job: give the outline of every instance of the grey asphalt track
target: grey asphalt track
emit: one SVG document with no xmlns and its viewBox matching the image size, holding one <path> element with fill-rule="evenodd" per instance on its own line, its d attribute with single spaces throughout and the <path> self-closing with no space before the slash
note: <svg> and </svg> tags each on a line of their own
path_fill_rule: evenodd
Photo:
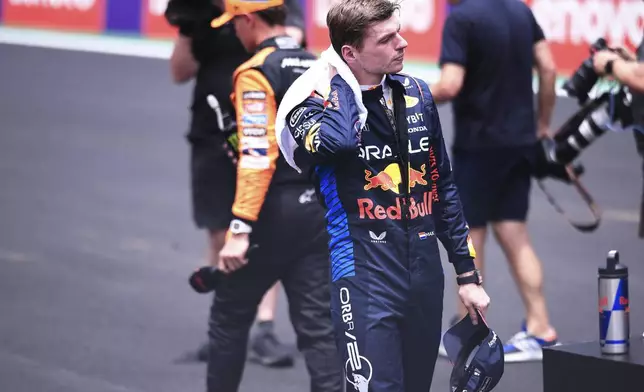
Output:
<svg viewBox="0 0 644 392">
<path fill-rule="evenodd" d="M 204 341 L 209 297 L 191 293 L 186 280 L 190 270 L 201 264 L 205 250 L 205 236 L 192 226 L 188 174 L 188 152 L 185 135 L 191 86 L 172 86 L 166 61 L 0 45 L 0 322 L 0 391 L 5 392 L 154 392 L 204 391 L 204 364 L 176 364 L 175 360 Z M 536 249 L 544 263 L 550 314 L 563 342 L 593 341 L 598 337 L 596 271 L 610 249 L 618 249 L 631 272 L 632 330 L 636 337 L 644 330 L 644 268 L 643 243 L 636 238 L 636 216 L 641 188 L 641 165 L 630 134 L 609 134 L 592 146 L 582 157 L 587 169 L 584 181 L 606 213 L 601 227 L 593 234 L 576 233 L 553 209 L 535 186 L 530 225 Z M 503 339 L 517 331 L 523 316 L 521 303 L 499 247 L 493 243 L 487 249 L 486 285 L 493 302 L 487 318 Z M 299 357 L 294 369 L 271 370 L 248 364 L 241 392 L 268 391 L 301 392 L 309 389 L 303 360 Z M 542 392 L 541 363 L 507 364 L 505 376 L 495 391 Z M 294 335 L 288 321 L 285 301 L 280 302 L 277 325 L 280 338 L 294 345 Z M 449 363 L 439 359 L 432 391 L 448 391 Z M 446 264 L 448 287 L 444 320 L 450 318 L 455 305 L 452 267 Z M 573 102 L 563 99 L 557 104 L 556 125 L 576 108 Z M 566 207 L 573 208 L 579 200 L 569 188 L 555 187 Z M 449 106 L 440 109 L 446 135 L 451 139 Z"/>
</svg>

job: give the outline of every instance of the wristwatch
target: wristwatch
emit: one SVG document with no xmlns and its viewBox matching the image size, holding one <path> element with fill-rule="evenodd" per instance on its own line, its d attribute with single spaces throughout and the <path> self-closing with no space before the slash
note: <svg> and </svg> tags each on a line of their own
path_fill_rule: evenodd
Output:
<svg viewBox="0 0 644 392">
<path fill-rule="evenodd" d="M 252 232 L 252 228 L 250 225 L 239 219 L 233 219 L 230 224 L 229 229 L 230 233 L 235 234 L 249 234 Z"/>
<path fill-rule="evenodd" d="M 457 276 L 457 284 L 460 286 L 468 284 L 474 284 L 481 285 L 482 283 L 482 277 L 480 274 L 478 269 L 477 269 L 472 272 L 474 273 L 469 274 L 466 276 Z"/>
</svg>

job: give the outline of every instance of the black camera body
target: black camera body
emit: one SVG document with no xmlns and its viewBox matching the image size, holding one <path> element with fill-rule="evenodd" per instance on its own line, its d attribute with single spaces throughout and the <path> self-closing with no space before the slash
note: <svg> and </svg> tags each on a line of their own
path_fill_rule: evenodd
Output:
<svg viewBox="0 0 644 392">
<path fill-rule="evenodd" d="M 605 92 L 598 97 L 586 103 L 571 117 L 564 123 L 552 139 L 543 140 L 541 161 L 551 164 L 566 165 L 571 164 L 580 154 L 586 148 L 603 135 L 612 127 L 617 125 L 623 128 L 633 124 L 633 118 L 630 106 L 631 98 L 627 88 L 622 86 L 617 92 Z"/>
<path fill-rule="evenodd" d="M 571 78 L 565 82 L 562 88 L 566 91 L 569 96 L 577 98 L 580 105 L 583 105 L 588 99 L 588 94 L 598 80 L 600 78 L 594 70 L 593 61 L 593 56 L 597 51 L 604 50 L 610 50 L 606 42 L 603 38 L 599 38 L 590 46 L 590 57 L 583 62 L 573 74 Z"/>
<path fill-rule="evenodd" d="M 621 85 L 617 91 L 603 93 L 599 96 L 590 100 L 589 93 L 598 81 L 599 76 L 595 71 L 593 65 L 593 54 L 600 50 L 611 50 L 604 39 L 600 37 L 590 48 L 591 56 L 580 65 L 571 78 L 564 83 L 563 88 L 569 96 L 577 99 L 581 107 L 577 112 L 566 121 L 552 139 L 542 140 L 542 153 L 539 160 L 544 164 L 570 165 L 583 150 L 617 124 L 623 128 L 633 124 L 633 117 L 631 109 L 631 96 L 627 87 Z"/>
</svg>

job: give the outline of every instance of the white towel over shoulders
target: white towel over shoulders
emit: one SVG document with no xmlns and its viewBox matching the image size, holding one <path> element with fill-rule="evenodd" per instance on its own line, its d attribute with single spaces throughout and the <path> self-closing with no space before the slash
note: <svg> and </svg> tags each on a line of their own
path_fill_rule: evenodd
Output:
<svg viewBox="0 0 644 392">
<path fill-rule="evenodd" d="M 286 127 L 286 117 L 291 110 L 308 98 L 313 91 L 317 91 L 327 97 L 330 89 L 330 82 L 334 75 L 338 74 L 351 88 L 358 106 L 360 126 L 366 125 L 367 111 L 362 101 L 362 95 L 360 85 L 346 64 L 339 56 L 332 47 L 329 47 L 312 66 L 295 81 L 286 92 L 278 108 L 275 127 L 277 141 L 282 154 L 289 165 L 301 173 L 301 169 L 294 163 L 294 154 L 297 147 L 296 142 Z"/>
</svg>

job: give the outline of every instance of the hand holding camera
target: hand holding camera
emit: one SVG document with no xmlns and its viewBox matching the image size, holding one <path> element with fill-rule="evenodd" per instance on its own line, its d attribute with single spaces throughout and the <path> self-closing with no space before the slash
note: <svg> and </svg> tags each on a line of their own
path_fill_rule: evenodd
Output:
<svg viewBox="0 0 644 392">
<path fill-rule="evenodd" d="M 631 61 L 635 59 L 635 56 L 624 48 L 611 48 L 607 46 L 606 41 L 601 37 L 590 46 L 590 57 L 583 62 L 568 81 L 564 83 L 563 88 L 569 96 L 577 98 L 581 106 L 589 99 L 588 94 L 601 76 L 609 76 L 612 72 L 612 62 L 616 60 L 622 60 Z"/>
<path fill-rule="evenodd" d="M 609 130 L 616 130 L 630 126 L 633 122 L 631 107 L 631 98 L 627 88 L 622 85 L 612 91 L 604 92 L 591 99 L 589 94 L 601 76 L 612 74 L 612 62 L 619 60 L 629 60 L 633 58 L 632 54 L 623 49 L 608 48 L 604 39 L 600 37 L 590 48 L 590 57 L 585 60 L 562 87 L 570 97 L 577 99 L 580 107 L 555 133 L 553 137 L 540 140 L 537 156 L 535 175 L 536 179 L 554 178 L 574 185 L 593 214 L 594 220 L 589 223 L 572 223 L 577 229 L 587 232 L 593 231 L 599 224 L 600 214 L 598 207 L 588 192 L 577 179 L 583 172 L 583 166 L 573 163 L 584 150 Z M 559 212 L 564 213 L 544 187 L 542 187 L 548 198 Z"/>
<path fill-rule="evenodd" d="M 605 50 L 601 50 L 595 53 L 593 57 L 593 63 L 594 69 L 597 74 L 607 76 L 611 79 L 610 75 L 612 74 L 612 63 L 617 60 L 632 61 L 636 61 L 636 56 L 632 53 L 625 49 L 620 47 L 621 48 L 612 48 Z"/>
<path fill-rule="evenodd" d="M 608 76 L 612 74 L 612 62 L 616 60 L 624 59 L 618 52 L 610 50 L 603 50 L 596 53 L 593 57 L 593 64 L 595 72 L 600 75 L 604 75 Z"/>
<path fill-rule="evenodd" d="M 616 91 L 603 93 L 599 96 L 589 101 L 589 93 L 597 82 L 601 75 L 610 74 L 611 70 L 611 60 L 632 58 L 632 54 L 623 49 L 608 48 L 604 39 L 600 37 L 590 48 L 590 57 L 584 61 L 574 73 L 571 78 L 564 83 L 563 88 L 569 96 L 577 99 L 581 107 L 556 133 L 553 138 L 553 142 L 543 146 L 546 161 L 566 165 L 570 164 L 587 147 L 607 131 L 614 128 L 614 124 L 620 123 L 623 127 L 631 124 L 633 120 L 630 110 L 630 100 L 628 92 L 623 85 Z"/>
</svg>

